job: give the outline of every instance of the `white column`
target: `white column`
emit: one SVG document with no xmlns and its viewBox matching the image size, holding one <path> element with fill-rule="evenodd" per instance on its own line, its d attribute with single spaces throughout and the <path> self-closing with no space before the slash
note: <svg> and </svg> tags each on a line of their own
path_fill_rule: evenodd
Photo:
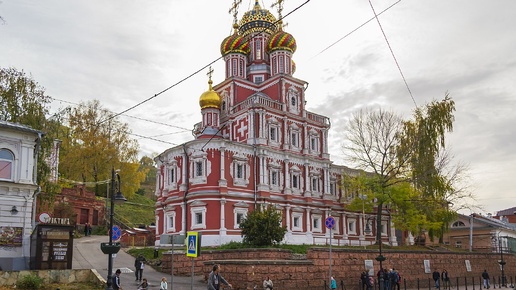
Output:
<svg viewBox="0 0 516 290">
<path fill-rule="evenodd" d="M 186 227 L 186 222 L 185 215 L 186 217 L 185 211 L 186 209 L 184 203 L 181 203 L 182 215 L 181 214 L 182 225 L 180 234 L 185 235 L 186 235 L 187 230 Z"/>
<path fill-rule="evenodd" d="M 221 224 L 220 228 L 221 232 L 224 231 L 224 232 L 226 231 L 225 220 L 225 207 L 226 199 L 224 198 L 223 197 L 220 201 L 220 211 L 221 209 L 220 218 Z"/>
<path fill-rule="evenodd" d="M 219 186 L 227 187 L 227 181 L 225 178 L 225 148 L 226 147 L 222 146 L 219 148 L 221 156 L 220 157 L 220 172 L 221 176 L 219 182 Z"/>
</svg>

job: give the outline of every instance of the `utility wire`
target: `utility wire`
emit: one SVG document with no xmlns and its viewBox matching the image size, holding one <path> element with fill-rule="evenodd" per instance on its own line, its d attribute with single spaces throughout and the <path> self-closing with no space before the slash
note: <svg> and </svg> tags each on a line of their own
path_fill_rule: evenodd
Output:
<svg viewBox="0 0 516 290">
<path fill-rule="evenodd" d="M 155 98 L 185 81 L 192 77 L 213 64 L 219 60 L 223 58 L 223 56 L 221 56 L 205 65 L 199 69 L 170 86 L 148 98 L 126 109 L 119 113 L 117 113 L 99 122 L 99 125 L 115 117 L 125 113 Z M 301 4 L 291 11 L 272 24 L 275 25 L 291 14 L 299 9 L 312 0 L 307 0 Z M 264 32 L 267 28 L 263 28 L 259 33 Z"/>
<path fill-rule="evenodd" d="M 375 19 L 375 17 L 373 17 L 371 18 L 359 26 L 336 41 L 328 46 L 308 60 L 311 60 L 324 52 L 338 43 L 347 37 L 361 28 L 367 24 L 371 21 Z M 379 13 L 378 16 L 382 14 L 400 2 L 402 1 L 400 0 L 397 1 Z"/>
<path fill-rule="evenodd" d="M 374 14 L 381 31 L 388 46 L 392 56 L 394 60 L 408 91 L 415 106 L 417 109 L 417 105 L 415 100 L 410 89 L 405 77 L 404 76 L 400 66 L 397 60 L 390 44 L 385 33 L 376 13 L 376 12 L 371 2 L 371 0 L 369 0 L 369 3 Z"/>
<path fill-rule="evenodd" d="M 186 128 L 178 126 L 168 124 L 156 121 L 130 115 L 124 114 L 122 116 L 136 119 L 152 123 L 162 125 L 179 129 L 187 131 L 191 131 L 191 129 Z M 68 101 L 63 100 L 52 97 L 49 97 L 54 100 L 76 106 L 79 106 L 80 104 L 75 103 Z M 66 108 L 53 115 L 54 116 L 60 114 L 64 111 L 66 110 Z M 108 111 L 112 113 L 114 113 L 113 111 L 107 110 Z"/>
</svg>

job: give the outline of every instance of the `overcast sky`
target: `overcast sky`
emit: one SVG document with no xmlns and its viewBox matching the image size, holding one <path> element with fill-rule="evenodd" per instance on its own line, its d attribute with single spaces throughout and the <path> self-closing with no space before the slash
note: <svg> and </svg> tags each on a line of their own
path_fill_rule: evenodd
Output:
<svg viewBox="0 0 516 290">
<path fill-rule="evenodd" d="M 378 18 L 413 95 L 413 101 L 397 67 L 378 23 L 374 20 L 347 36 L 351 32 L 374 16 L 368 0 L 312 0 L 285 18 L 288 25 L 285 29 L 296 38 L 298 48 L 293 58 L 297 67 L 295 77 L 309 82 L 306 98 L 308 110 L 330 117 L 332 125 L 330 132 L 330 154 L 335 163 L 346 165 L 342 135 L 347 119 L 360 108 L 380 106 L 409 118 L 414 108 L 443 98 L 447 91 L 456 103 L 454 132 L 447 137 L 456 160 L 469 164 L 470 183 L 479 203 L 490 213 L 516 206 L 514 199 L 516 184 L 516 35 L 516 0 L 407 0 L 399 1 L 371 0 L 376 14 L 395 4 Z M 31 74 L 55 100 L 52 104 L 53 113 L 71 104 L 97 99 L 109 110 L 120 112 L 148 99 L 175 84 L 220 57 L 220 42 L 231 33 L 232 16 L 227 12 L 233 3 L 229 0 L 159 0 L 153 1 L 105 0 L 1 0 L 0 15 L 5 21 L 0 27 L 0 67 L 13 67 Z M 206 69 L 125 114 L 162 123 L 158 124 L 125 116 L 120 119 L 128 123 L 139 142 L 143 154 L 160 153 L 170 147 L 192 139 L 191 128 L 202 119 L 197 99 L 207 88 Z M 213 64 L 215 85 L 224 80 L 224 64 L 219 60 Z M 286 0 L 283 12 L 284 16 L 306 1 Z M 239 10 L 239 18 L 253 6 L 254 0 L 243 0 Z M 272 1 L 264 0 L 259 3 L 277 16 L 276 10 L 270 8 Z M 147 136 L 164 142 L 137 137 Z"/>
</svg>

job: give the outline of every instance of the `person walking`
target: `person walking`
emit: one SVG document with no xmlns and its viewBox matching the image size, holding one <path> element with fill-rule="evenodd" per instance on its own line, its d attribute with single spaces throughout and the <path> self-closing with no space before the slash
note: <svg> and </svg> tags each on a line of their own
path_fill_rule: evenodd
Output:
<svg viewBox="0 0 516 290">
<path fill-rule="evenodd" d="M 362 290 L 366 290 L 367 284 L 368 275 L 366 271 L 362 271 L 364 272 L 361 272 L 360 279 L 362 287 Z"/>
<path fill-rule="evenodd" d="M 438 289 L 440 288 L 439 281 L 441 276 L 438 270 L 437 269 L 433 272 L 433 276 L 432 276 L 435 283 L 435 288 Z"/>
<path fill-rule="evenodd" d="M 134 265 L 135 267 L 135 271 L 136 281 L 142 282 L 142 279 L 144 267 L 145 264 L 143 263 L 146 261 L 145 256 L 144 258 L 142 254 L 139 254 L 137 258 L 136 257 Z"/>
<path fill-rule="evenodd" d="M 446 269 L 445 268 L 441 274 L 441 279 L 443 283 L 444 290 L 449 289 L 450 289 L 450 278 L 448 273 Z"/>
<path fill-rule="evenodd" d="M 120 269 L 117 269 L 115 273 L 115 276 L 112 277 L 112 288 L 115 290 L 122 290 L 120 277 L 121 271 Z"/>
<path fill-rule="evenodd" d="M 273 288 L 273 283 L 271 279 L 268 276 L 264 279 L 263 284 L 263 290 L 272 290 Z"/>
<path fill-rule="evenodd" d="M 167 290 L 168 288 L 167 279 L 164 277 L 162 277 L 160 285 L 160 290 Z"/>
<path fill-rule="evenodd" d="M 488 273 L 486 269 L 485 269 L 483 273 L 482 274 L 484 288 L 485 288 L 489 289 L 490 287 L 490 278 Z"/>
<path fill-rule="evenodd" d="M 221 283 L 228 286 L 232 289 L 232 285 L 224 279 L 220 273 L 220 266 L 216 264 L 215 264 L 212 269 L 208 277 L 207 289 L 210 290 L 220 290 L 220 285 Z"/>
<path fill-rule="evenodd" d="M 333 276 L 331 277 L 330 278 L 330 288 L 333 289 L 337 289 L 337 285 L 336 281 Z"/>
</svg>

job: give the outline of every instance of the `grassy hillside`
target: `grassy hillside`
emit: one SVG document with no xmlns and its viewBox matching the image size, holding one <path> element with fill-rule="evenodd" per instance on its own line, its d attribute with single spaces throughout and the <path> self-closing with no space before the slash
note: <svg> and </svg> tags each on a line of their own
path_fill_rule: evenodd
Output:
<svg viewBox="0 0 516 290">
<path fill-rule="evenodd" d="M 154 213 L 155 209 L 155 201 L 145 196 L 135 194 L 132 199 L 127 201 L 121 205 L 115 205 L 115 217 L 120 220 L 124 223 L 133 227 L 137 227 L 141 225 L 147 226 L 155 222 L 155 217 Z"/>
</svg>

